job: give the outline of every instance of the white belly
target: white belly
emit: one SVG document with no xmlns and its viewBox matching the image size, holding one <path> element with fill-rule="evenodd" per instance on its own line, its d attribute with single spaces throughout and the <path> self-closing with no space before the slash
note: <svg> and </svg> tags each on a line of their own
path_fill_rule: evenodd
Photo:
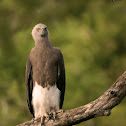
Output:
<svg viewBox="0 0 126 126">
<path fill-rule="evenodd" d="M 60 96 L 60 90 L 55 86 L 57 85 L 53 86 L 50 86 L 48 90 L 47 86 L 46 88 L 44 88 L 41 86 L 36 83 L 38 82 L 35 82 L 35 84 L 32 95 L 32 102 L 34 110 L 34 113 L 35 117 L 38 117 L 46 113 L 48 113 L 52 110 L 50 109 L 54 109 L 55 111 L 59 110 Z"/>
</svg>

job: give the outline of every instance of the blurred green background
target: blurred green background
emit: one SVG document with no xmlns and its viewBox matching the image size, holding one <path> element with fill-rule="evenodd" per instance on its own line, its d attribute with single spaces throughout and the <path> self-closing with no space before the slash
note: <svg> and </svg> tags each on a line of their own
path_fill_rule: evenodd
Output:
<svg viewBox="0 0 126 126">
<path fill-rule="evenodd" d="M 26 97 L 26 92 L 24 79 L 25 75 L 25 67 L 27 58 L 30 51 L 33 46 L 34 48 L 34 42 L 31 35 L 31 31 L 34 25 L 41 22 L 47 25 L 50 33 L 50 39 L 53 45 L 60 48 L 64 56 L 65 65 L 66 69 L 66 91 L 64 104 L 63 109 L 71 109 L 86 104 L 91 101 L 97 98 L 112 85 L 115 81 L 126 69 L 126 0 L 116 0 L 113 3 L 112 0 L 68 0 L 21 0 L 1 0 L 0 3 L 0 71 L 0 126 L 13 126 L 24 122 L 32 119 L 32 116 L 29 111 L 27 106 Z M 123 102 L 112 110 L 112 114 L 108 117 L 102 117 L 89 120 L 77 125 L 80 126 L 126 126 L 126 101 L 124 98 Z"/>
</svg>

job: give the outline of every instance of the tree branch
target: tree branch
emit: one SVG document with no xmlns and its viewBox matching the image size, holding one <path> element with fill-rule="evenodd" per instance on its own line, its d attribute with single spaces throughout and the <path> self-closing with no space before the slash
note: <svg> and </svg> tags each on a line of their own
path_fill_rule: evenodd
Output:
<svg viewBox="0 0 126 126">
<path fill-rule="evenodd" d="M 56 118 L 54 121 L 51 117 L 48 122 L 46 118 L 45 121 L 44 126 L 63 126 L 74 125 L 90 119 L 93 118 L 101 116 L 109 116 L 111 113 L 112 108 L 119 104 L 126 95 L 126 72 L 124 72 L 117 80 L 104 94 L 94 101 L 93 101 L 86 105 L 82 106 L 79 107 L 74 109 L 68 110 L 66 110 L 62 112 L 57 112 L 56 117 Z M 33 121 L 33 119 L 30 121 L 28 121 L 16 126 L 36 126 L 41 125 L 41 122 L 39 117 L 38 119 L 37 119 Z"/>
</svg>

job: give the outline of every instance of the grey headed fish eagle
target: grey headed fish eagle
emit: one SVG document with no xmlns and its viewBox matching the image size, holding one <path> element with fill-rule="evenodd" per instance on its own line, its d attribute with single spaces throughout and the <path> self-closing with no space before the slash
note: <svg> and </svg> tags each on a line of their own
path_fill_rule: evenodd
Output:
<svg viewBox="0 0 126 126">
<path fill-rule="evenodd" d="M 35 42 L 35 47 L 31 49 L 30 53 L 28 57 L 26 67 L 25 78 L 27 97 L 27 101 L 29 109 L 34 118 L 47 116 L 50 112 L 55 112 L 61 109 L 62 109 L 64 99 L 65 87 L 65 72 L 64 61 L 63 56 L 60 49 L 53 46 L 49 39 L 49 35 L 48 30 L 46 25 L 42 24 L 38 24 L 33 28 L 32 32 L 32 36 Z"/>
</svg>

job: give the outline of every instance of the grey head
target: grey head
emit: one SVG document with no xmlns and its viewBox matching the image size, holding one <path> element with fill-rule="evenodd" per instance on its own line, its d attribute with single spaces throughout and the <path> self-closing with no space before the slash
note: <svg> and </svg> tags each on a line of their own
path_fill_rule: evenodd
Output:
<svg viewBox="0 0 126 126">
<path fill-rule="evenodd" d="M 49 35 L 47 27 L 45 24 L 38 23 L 40 24 L 35 25 L 32 30 L 32 36 L 35 41 L 41 41 L 43 39 L 47 38 L 47 40 Z"/>
</svg>

